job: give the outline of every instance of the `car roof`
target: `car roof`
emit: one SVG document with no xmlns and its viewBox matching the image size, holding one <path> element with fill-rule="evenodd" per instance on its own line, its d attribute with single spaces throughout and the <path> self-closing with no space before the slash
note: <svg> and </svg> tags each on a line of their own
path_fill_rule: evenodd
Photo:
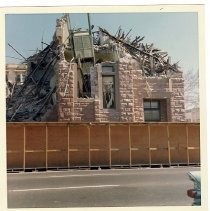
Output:
<svg viewBox="0 0 210 211">
<path fill-rule="evenodd" d="M 201 180 L 200 171 L 192 171 L 187 173 L 191 180 L 194 181 L 199 182 L 199 184 Z"/>
</svg>

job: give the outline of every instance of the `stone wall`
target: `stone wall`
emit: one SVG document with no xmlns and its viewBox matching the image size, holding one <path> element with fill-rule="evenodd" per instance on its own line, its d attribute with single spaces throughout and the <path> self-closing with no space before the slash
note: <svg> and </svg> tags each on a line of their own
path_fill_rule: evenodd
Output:
<svg viewBox="0 0 210 211">
<path fill-rule="evenodd" d="M 76 77 L 77 65 L 74 63 L 69 63 L 64 59 L 58 63 L 56 67 L 57 73 L 57 94 L 58 114 L 58 120 L 61 121 L 74 121 L 74 102 L 76 93 L 75 92 L 75 85 Z"/>
<path fill-rule="evenodd" d="M 77 122 L 87 122 L 91 121 L 91 122 L 95 121 L 95 108 L 94 99 L 92 99 L 78 98 L 77 101 L 74 102 L 74 121 Z"/>
<path fill-rule="evenodd" d="M 156 99 L 160 101 L 161 105 L 161 121 L 177 122 L 181 122 L 185 121 L 184 98 L 184 82 L 183 78 L 182 73 L 175 73 L 170 76 L 164 75 L 160 76 L 148 77 L 143 76 L 141 70 L 133 70 L 134 74 L 133 75 L 134 101 L 134 105 L 135 121 L 144 121 L 144 116 L 143 99 Z"/>
<path fill-rule="evenodd" d="M 171 111 L 171 121 L 174 122 L 181 122 L 185 121 L 185 115 L 184 98 L 184 80 L 182 74 L 180 73 L 181 74 L 177 74 L 171 77 L 171 101 L 170 105 Z"/>
<path fill-rule="evenodd" d="M 141 81 L 141 82 L 143 85 L 144 86 L 142 94 L 142 100 L 150 99 L 159 100 L 160 104 L 160 121 L 162 122 L 166 122 L 171 121 L 170 108 L 170 103 L 171 93 L 169 87 L 169 78 L 164 75 L 163 76 L 159 76 L 149 77 L 142 76 Z"/>
<path fill-rule="evenodd" d="M 156 99 L 160 101 L 161 105 L 161 121 L 181 122 L 185 121 L 184 98 L 184 81 L 180 72 L 169 77 L 165 75 L 163 76 L 147 77 L 143 75 L 138 64 L 135 60 L 120 59 L 116 66 L 115 82 L 116 98 L 116 109 L 103 109 L 102 76 L 102 64 L 98 64 L 90 70 L 91 74 L 91 98 L 77 98 L 77 65 L 72 63 L 71 64 L 65 61 L 61 61 L 58 65 L 58 107 L 59 113 L 58 117 L 60 121 L 89 122 L 87 121 L 106 122 L 111 121 L 134 122 L 144 122 L 144 109 L 143 105 L 144 99 Z"/>
<path fill-rule="evenodd" d="M 133 81 L 134 99 L 134 121 L 137 122 L 143 122 L 144 120 L 144 115 L 143 100 L 143 95 L 145 91 L 145 86 L 146 86 L 145 82 L 142 78 L 142 70 L 136 69 L 138 70 L 133 71 Z"/>
<path fill-rule="evenodd" d="M 134 99 L 133 80 L 133 75 L 135 71 L 136 70 L 133 70 L 132 60 L 129 60 L 129 62 L 126 60 L 121 59 L 119 62 L 118 71 L 119 71 L 118 76 L 119 74 L 119 101 L 120 119 L 121 121 L 132 122 L 134 121 Z"/>
</svg>

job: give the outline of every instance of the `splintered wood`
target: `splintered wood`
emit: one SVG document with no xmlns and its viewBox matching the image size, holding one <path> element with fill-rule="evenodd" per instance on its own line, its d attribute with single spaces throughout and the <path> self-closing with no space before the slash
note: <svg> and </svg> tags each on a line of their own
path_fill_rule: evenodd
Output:
<svg viewBox="0 0 210 211">
<path fill-rule="evenodd" d="M 109 39 L 114 41 L 114 42 L 118 43 L 135 59 L 141 64 L 141 67 L 144 72 L 146 76 L 151 76 L 159 74 L 167 74 L 168 71 L 175 72 L 179 72 L 178 67 L 178 63 L 172 64 L 170 64 L 170 58 L 167 53 L 157 48 L 155 48 L 153 44 L 147 45 L 149 44 L 143 44 L 141 41 L 145 38 L 140 36 L 136 36 L 132 42 L 128 37 L 127 39 L 127 34 L 129 34 L 131 30 L 124 36 L 125 33 L 121 31 L 121 27 L 116 34 L 116 36 L 111 35 L 108 31 L 104 29 L 99 27 L 99 31 L 103 34 L 109 37 Z"/>
</svg>

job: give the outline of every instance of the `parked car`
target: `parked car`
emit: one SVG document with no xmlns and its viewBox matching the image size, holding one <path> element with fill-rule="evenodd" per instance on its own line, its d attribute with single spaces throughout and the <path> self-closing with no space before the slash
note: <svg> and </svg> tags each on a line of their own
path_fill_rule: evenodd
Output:
<svg viewBox="0 0 210 211">
<path fill-rule="evenodd" d="M 193 181 L 194 184 L 194 188 L 187 190 L 187 194 L 189 197 L 194 199 L 193 204 L 191 205 L 196 206 L 202 205 L 201 204 L 201 185 L 200 181 L 201 181 L 200 171 L 192 171 L 187 173 L 191 181 Z"/>
</svg>

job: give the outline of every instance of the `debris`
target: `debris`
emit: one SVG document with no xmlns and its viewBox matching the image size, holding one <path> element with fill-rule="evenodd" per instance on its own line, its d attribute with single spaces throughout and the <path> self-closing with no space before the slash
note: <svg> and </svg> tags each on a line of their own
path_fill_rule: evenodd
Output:
<svg viewBox="0 0 210 211">
<path fill-rule="evenodd" d="M 50 85 L 50 82 L 55 73 L 54 71 L 54 67 L 56 63 L 59 59 L 58 43 L 55 41 L 51 41 L 53 42 L 49 45 L 42 51 L 26 59 L 27 65 L 28 66 L 27 70 L 27 74 L 24 83 L 21 85 L 16 85 L 13 89 L 13 94 L 11 91 L 11 96 L 7 100 L 7 121 L 40 121 L 43 114 L 47 112 L 47 110 L 52 108 L 54 105 L 51 99 L 53 94 L 54 94 L 56 89 L 56 85 Z"/>
<path fill-rule="evenodd" d="M 135 60 L 141 61 L 142 68 L 144 71 L 146 76 L 153 76 L 156 72 L 156 74 L 165 73 L 166 71 L 170 71 L 179 72 L 177 65 L 173 64 L 172 66 L 167 60 L 163 59 L 168 56 L 166 52 L 162 52 L 162 51 L 156 48 L 154 48 L 153 44 L 149 45 L 145 45 L 141 42 L 144 38 L 145 37 L 136 36 L 136 37 L 133 41 L 129 42 L 127 42 L 121 39 L 120 39 L 118 35 L 117 37 L 112 35 L 106 30 L 99 27 L 100 32 L 101 32 L 117 43 L 120 43 L 122 47 L 124 47 L 126 51 L 132 55 Z"/>
</svg>

